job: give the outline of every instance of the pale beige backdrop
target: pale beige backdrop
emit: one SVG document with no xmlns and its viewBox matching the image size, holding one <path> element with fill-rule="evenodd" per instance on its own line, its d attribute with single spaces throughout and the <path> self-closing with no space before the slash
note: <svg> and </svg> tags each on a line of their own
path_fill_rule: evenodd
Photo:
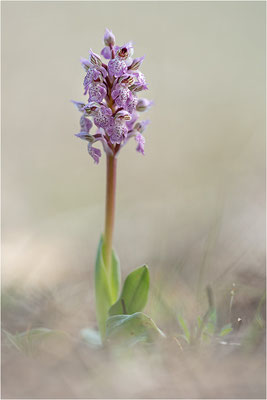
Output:
<svg viewBox="0 0 267 400">
<path fill-rule="evenodd" d="M 52 339 L 33 357 L 27 357 L 16 350 L 3 333 L 2 370 L 2 395 L 9 398 L 265 398 L 265 375 L 264 314 L 258 306 L 265 288 L 265 3 L 261 2 L 2 2 L 2 228 L 3 270 L 2 329 L 14 334 L 41 327 L 64 331 L 74 340 Z M 80 115 L 70 100 L 82 101 L 84 72 L 80 65 L 80 56 L 87 57 L 90 48 L 99 53 L 103 45 L 103 35 L 106 27 L 114 31 L 119 45 L 134 40 L 136 57 L 146 56 L 142 68 L 149 86 L 147 97 L 156 103 L 144 117 L 152 121 L 146 132 L 146 156 L 142 156 L 135 151 L 135 143 L 129 143 L 119 156 L 115 246 L 121 260 L 123 275 L 146 262 L 151 274 L 149 299 L 145 311 L 167 335 L 166 342 L 120 357 L 113 348 L 94 350 L 81 340 L 80 331 L 84 327 L 96 328 L 93 273 L 97 245 L 104 223 L 105 157 L 97 167 L 87 153 L 86 144 L 73 135 L 78 132 Z M 182 333 L 176 317 L 183 314 L 193 332 L 198 317 L 207 313 L 205 287 L 208 282 L 213 288 L 219 328 L 231 321 L 235 332 L 224 342 L 217 336 L 210 346 L 188 347 L 182 342 L 184 353 L 173 338 Z"/>
<path fill-rule="evenodd" d="M 2 2 L 2 114 L 3 284 L 8 285 L 15 281 L 27 285 L 41 284 L 47 286 L 70 279 L 79 271 L 92 271 L 96 247 L 104 223 L 105 157 L 98 166 L 94 165 L 87 153 L 86 144 L 74 137 L 79 128 L 79 114 L 69 100 L 83 100 L 83 72 L 79 60 L 81 56 L 87 57 L 89 49 L 100 52 L 105 27 L 114 31 L 119 45 L 133 39 L 136 57 L 146 55 L 143 67 L 149 86 L 147 97 L 154 100 L 155 106 L 145 117 L 152 121 L 146 132 L 146 156 L 136 153 L 134 143 L 129 144 L 119 156 L 115 244 L 125 272 L 144 262 L 149 263 L 153 276 L 181 263 L 181 275 L 193 287 L 199 279 L 199 268 L 204 262 L 203 282 L 218 279 L 226 271 L 243 269 L 262 274 L 264 270 L 265 94 L 265 4 L 261 2 Z M 88 276 L 88 289 L 93 289 L 91 272 Z"/>
</svg>

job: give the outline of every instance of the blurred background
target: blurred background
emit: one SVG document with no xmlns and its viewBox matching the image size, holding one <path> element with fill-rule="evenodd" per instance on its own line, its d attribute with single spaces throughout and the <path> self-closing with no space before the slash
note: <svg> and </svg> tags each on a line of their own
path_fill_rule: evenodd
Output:
<svg viewBox="0 0 267 400">
<path fill-rule="evenodd" d="M 142 68 L 150 89 L 143 95 L 154 100 L 155 106 L 143 117 L 152 121 L 145 133 L 146 145 L 144 158 L 135 151 L 135 142 L 129 143 L 119 155 L 115 239 L 114 245 L 120 257 L 124 278 L 130 270 L 144 263 L 149 264 L 151 275 L 151 294 L 147 309 L 161 328 L 172 335 L 179 328 L 174 315 L 182 309 L 192 318 L 206 306 L 205 286 L 212 285 L 222 320 L 227 316 L 233 282 L 235 286 L 232 322 L 242 317 L 244 331 L 250 327 L 265 287 L 265 2 L 58 2 L 2 2 L 2 323 L 4 329 L 13 333 L 37 326 L 63 329 L 77 336 L 80 329 L 86 326 L 95 327 L 93 269 L 97 244 L 104 225 L 105 173 L 105 157 L 97 167 L 87 153 L 86 145 L 73 135 L 79 131 L 79 114 L 70 100 L 85 101 L 83 94 L 84 72 L 80 64 L 80 57 L 88 57 L 89 48 L 99 54 L 103 46 L 103 35 L 106 27 L 113 31 L 119 45 L 133 40 L 136 57 L 146 55 Z M 174 358 L 172 348 L 156 372 L 138 361 L 132 365 L 128 359 L 116 369 L 104 355 L 82 353 L 82 360 L 68 347 L 58 356 L 52 355 L 33 361 L 5 348 L 3 355 L 3 397 L 8 398 L 90 398 L 119 397 L 156 398 L 223 398 L 263 398 L 265 387 L 265 366 L 263 345 L 261 340 L 258 352 L 233 359 L 223 371 L 230 371 L 226 378 L 221 371 L 215 372 L 212 386 L 205 383 L 205 369 L 211 370 L 194 357 L 188 375 L 184 369 L 184 360 Z M 97 366 L 98 373 L 90 374 L 92 363 Z M 126 381 L 123 387 L 113 383 L 118 379 Z M 64 367 L 55 381 L 58 364 Z M 250 369 L 243 369 L 247 362 Z M 131 378 L 124 371 L 131 371 Z"/>
</svg>

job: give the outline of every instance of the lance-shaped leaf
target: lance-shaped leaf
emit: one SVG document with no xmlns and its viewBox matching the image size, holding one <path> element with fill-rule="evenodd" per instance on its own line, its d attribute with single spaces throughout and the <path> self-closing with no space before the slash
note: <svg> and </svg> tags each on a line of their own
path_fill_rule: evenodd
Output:
<svg viewBox="0 0 267 400">
<path fill-rule="evenodd" d="M 112 300 L 112 304 L 117 300 L 119 295 L 121 278 L 120 265 L 119 259 L 117 255 L 113 249 L 112 251 L 112 261 L 109 279 Z"/>
<path fill-rule="evenodd" d="M 95 288 L 96 310 L 98 324 L 102 339 L 103 340 L 105 338 L 106 320 L 108 316 L 108 311 L 112 304 L 117 300 L 119 292 L 120 280 L 120 267 L 118 258 L 113 250 L 112 253 L 112 262 L 110 270 L 107 270 L 104 262 L 103 251 L 103 238 L 101 237 L 98 248 L 95 267 Z"/>
<path fill-rule="evenodd" d="M 187 323 L 182 316 L 183 315 L 178 315 L 178 321 L 183 331 L 183 338 L 188 342 L 186 343 L 190 343 L 191 339 L 191 336 L 189 328 Z"/>
<path fill-rule="evenodd" d="M 142 342 L 147 343 L 153 343 L 156 339 L 165 337 L 165 334 L 159 329 L 151 318 L 141 312 L 138 312 L 131 315 L 115 315 L 108 318 L 106 325 L 106 329 L 107 339 L 111 342 L 116 342 L 128 346 L 132 346 L 138 343 Z"/>
<path fill-rule="evenodd" d="M 149 272 L 148 268 L 145 264 L 144 266 L 138 268 L 129 274 L 125 280 L 121 295 L 115 304 L 113 304 L 109 311 L 109 315 L 132 314 L 141 311 L 145 306 L 147 301 L 149 288 Z"/>
</svg>

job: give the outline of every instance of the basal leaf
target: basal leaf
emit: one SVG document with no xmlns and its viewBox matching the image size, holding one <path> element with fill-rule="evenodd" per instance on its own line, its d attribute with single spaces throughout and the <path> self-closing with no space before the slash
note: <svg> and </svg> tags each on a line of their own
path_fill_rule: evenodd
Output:
<svg viewBox="0 0 267 400">
<path fill-rule="evenodd" d="M 216 326 L 217 320 L 217 313 L 216 308 L 214 308 L 210 311 L 209 318 L 208 320 Z"/>
<path fill-rule="evenodd" d="M 156 338 L 165 337 L 164 333 L 158 328 L 152 319 L 143 313 L 139 312 L 129 315 L 115 315 L 108 318 L 106 325 L 106 329 L 107 339 L 129 346 L 133 346 L 137 343 L 143 342 L 148 343 L 152 343 Z"/>
<path fill-rule="evenodd" d="M 125 310 L 128 315 L 133 314 L 142 310 L 145 306 L 147 301 L 149 288 L 149 272 L 148 268 L 145 264 L 144 266 L 138 268 L 129 274 L 126 279 L 123 286 L 122 292 L 119 298 L 115 304 L 113 304 L 109 311 L 109 315 L 120 315 L 125 313 Z M 122 306 L 124 302 L 124 307 Z"/>
<path fill-rule="evenodd" d="M 119 294 L 121 277 L 120 266 L 119 258 L 118 257 L 114 250 L 112 252 L 111 277 L 110 275 L 110 286 L 112 301 L 112 303 L 115 303 L 118 298 Z"/>
<path fill-rule="evenodd" d="M 31 354 L 36 350 L 40 349 L 44 341 L 49 338 L 58 337 L 62 340 L 62 338 L 70 339 L 67 333 L 63 331 L 50 329 L 46 328 L 35 328 L 33 329 L 14 334 L 7 331 L 3 331 L 5 334 L 10 344 L 14 346 L 18 350 L 27 354 Z"/>
<path fill-rule="evenodd" d="M 106 320 L 108 315 L 108 311 L 112 303 L 112 297 L 110 291 L 108 276 L 104 262 L 102 250 L 103 244 L 103 240 L 101 236 L 98 248 L 95 266 L 95 292 L 96 308 L 96 312 L 98 324 L 102 339 L 105 337 L 105 328 Z"/>
<path fill-rule="evenodd" d="M 108 316 L 108 311 L 111 306 L 117 299 L 119 291 L 120 279 L 120 267 L 118 258 L 113 250 L 112 255 L 112 262 L 110 270 L 108 272 L 104 262 L 103 251 L 103 239 L 101 236 L 98 248 L 95 266 L 95 288 L 96 310 L 98 324 L 102 339 L 105 339 L 106 320 Z"/>
<path fill-rule="evenodd" d="M 197 324 L 198 328 L 201 328 L 203 323 L 203 317 L 202 319 L 199 315 L 197 318 Z"/>
<path fill-rule="evenodd" d="M 231 332 L 232 332 L 233 329 L 232 328 L 231 324 L 226 324 L 228 325 L 223 326 L 219 334 L 220 337 L 225 336 Z"/>
<path fill-rule="evenodd" d="M 184 333 L 186 339 L 189 344 L 190 342 L 190 337 L 191 339 L 190 331 L 186 322 L 181 315 L 178 315 L 178 321 Z"/>
<path fill-rule="evenodd" d="M 207 322 L 204 327 L 203 332 L 205 332 L 207 334 L 211 336 L 214 335 L 215 330 L 215 326 L 213 322 Z"/>
<path fill-rule="evenodd" d="M 23 347 L 20 340 L 18 340 L 17 335 L 14 335 L 7 331 L 3 330 L 3 331 L 5 334 L 10 344 L 15 347 L 18 351 L 23 351 Z"/>
<path fill-rule="evenodd" d="M 188 337 L 185 336 L 187 335 L 182 334 L 178 334 L 178 337 L 183 338 L 181 339 L 185 340 L 186 343 L 190 344 L 190 340 L 189 342 Z"/>
</svg>

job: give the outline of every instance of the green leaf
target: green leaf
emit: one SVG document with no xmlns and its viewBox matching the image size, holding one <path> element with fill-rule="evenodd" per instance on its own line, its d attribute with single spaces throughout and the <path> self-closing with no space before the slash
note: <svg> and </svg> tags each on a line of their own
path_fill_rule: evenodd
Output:
<svg viewBox="0 0 267 400">
<path fill-rule="evenodd" d="M 119 294 L 121 277 L 120 268 L 120 264 L 119 259 L 117 255 L 113 249 L 112 251 L 112 261 L 111 268 L 110 285 L 112 301 L 112 303 L 116 302 L 116 301 L 118 298 Z"/>
<path fill-rule="evenodd" d="M 125 280 L 121 295 L 115 304 L 113 304 L 109 311 L 109 315 L 120 315 L 125 313 L 129 314 L 133 314 L 142 310 L 145 306 L 147 301 L 149 288 L 149 272 L 148 268 L 145 264 L 144 266 L 138 268 L 129 274 Z M 125 306 L 125 310 L 123 307 L 123 301 Z"/>
<path fill-rule="evenodd" d="M 209 322 L 210 322 L 214 324 L 214 326 L 216 326 L 217 320 L 217 315 L 216 308 L 212 308 L 214 309 L 211 309 L 209 316 L 209 320 L 208 318 Z"/>
<path fill-rule="evenodd" d="M 80 332 L 82 339 L 92 348 L 99 348 L 102 346 L 102 342 L 100 334 L 100 332 L 92 329 L 90 328 L 85 328 L 80 331 Z"/>
<path fill-rule="evenodd" d="M 110 291 L 109 282 L 107 273 L 103 258 L 103 254 L 102 250 L 103 244 L 103 240 L 101 236 L 98 248 L 95 266 L 95 290 L 96 312 L 98 324 L 102 339 L 105 337 L 105 325 L 108 314 L 108 310 L 112 303 L 112 299 Z"/>
<path fill-rule="evenodd" d="M 203 330 L 201 337 L 202 342 L 207 343 L 211 342 L 211 340 L 212 336 L 206 332 L 204 331 Z"/>
<path fill-rule="evenodd" d="M 178 321 L 183 331 L 187 342 L 190 343 L 190 336 L 191 338 L 190 332 L 188 326 L 186 322 L 181 315 L 178 315 Z"/>
<path fill-rule="evenodd" d="M 178 337 L 183 339 L 186 343 L 190 344 L 190 342 L 189 342 L 187 337 L 183 334 L 178 334 Z"/>
<path fill-rule="evenodd" d="M 95 267 L 95 288 L 96 310 L 98 324 L 102 339 L 105 339 L 105 334 L 106 320 L 108 316 L 108 311 L 112 304 L 117 300 L 119 291 L 120 281 L 120 266 L 118 258 L 113 249 L 112 254 L 112 263 L 109 272 L 106 267 L 104 262 L 103 251 L 103 237 L 101 236 L 99 243 L 96 260 Z"/>
<path fill-rule="evenodd" d="M 44 328 L 33 328 L 35 329 L 28 330 L 20 333 L 12 334 L 7 331 L 3 331 L 5 334 L 10 344 L 14 346 L 18 350 L 27 354 L 33 353 L 33 351 L 37 350 L 42 344 L 45 340 L 51 337 L 64 337 L 69 339 L 68 334 L 63 331 Z"/>
<path fill-rule="evenodd" d="M 198 328 L 201 328 L 203 323 L 203 318 L 199 316 L 197 318 L 197 324 Z"/>
<path fill-rule="evenodd" d="M 156 339 L 165 337 L 165 334 L 159 329 L 151 318 L 141 312 L 137 312 L 130 315 L 116 315 L 109 317 L 106 324 L 106 328 L 107 338 L 109 341 L 116 342 L 129 346 L 132 346 L 136 344 L 141 342 L 148 343 L 152 343 Z"/>
<path fill-rule="evenodd" d="M 7 331 L 3 330 L 3 331 L 5 334 L 10 344 L 15 347 L 18 351 L 23 351 L 23 347 L 20 341 L 19 339 L 18 341 L 17 335 L 14 335 Z"/>
<path fill-rule="evenodd" d="M 215 326 L 213 322 L 207 322 L 204 327 L 203 329 L 203 333 L 204 333 L 210 336 L 213 336 L 215 331 Z"/>
<path fill-rule="evenodd" d="M 228 325 L 224 325 L 221 330 L 219 334 L 219 336 L 225 336 L 231 332 L 232 332 L 233 329 L 232 328 L 231 324 L 226 324 Z"/>
</svg>

